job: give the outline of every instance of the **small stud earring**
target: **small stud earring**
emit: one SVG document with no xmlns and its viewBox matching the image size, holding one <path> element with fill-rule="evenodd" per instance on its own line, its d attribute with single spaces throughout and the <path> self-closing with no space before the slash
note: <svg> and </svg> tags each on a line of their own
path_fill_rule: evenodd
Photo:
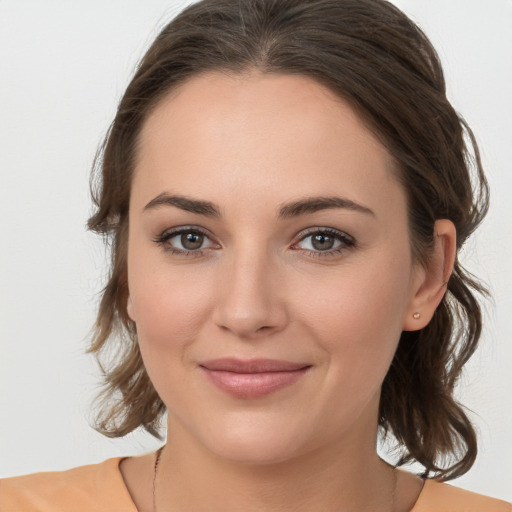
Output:
<svg viewBox="0 0 512 512">
<path fill-rule="evenodd" d="M 418 319 L 422 316 L 421 315 L 419 312 L 415 312 L 413 315 L 413 318 L 417 320 Z"/>
</svg>

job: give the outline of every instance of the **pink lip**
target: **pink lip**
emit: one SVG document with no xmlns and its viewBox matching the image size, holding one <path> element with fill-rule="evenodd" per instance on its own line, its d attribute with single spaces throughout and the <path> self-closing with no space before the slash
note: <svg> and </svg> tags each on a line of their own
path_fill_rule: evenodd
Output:
<svg viewBox="0 0 512 512">
<path fill-rule="evenodd" d="M 233 358 L 225 358 L 202 362 L 199 366 L 205 373 L 211 382 L 219 389 L 235 397 L 245 399 L 262 397 L 293 384 L 303 376 L 312 365 L 287 361 L 264 359 L 257 359 L 244 361 Z"/>
</svg>

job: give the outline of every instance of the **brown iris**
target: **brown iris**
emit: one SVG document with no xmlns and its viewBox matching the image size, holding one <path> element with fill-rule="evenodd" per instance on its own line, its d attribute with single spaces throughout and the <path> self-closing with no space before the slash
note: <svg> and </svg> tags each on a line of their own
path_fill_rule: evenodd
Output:
<svg viewBox="0 0 512 512">
<path fill-rule="evenodd" d="M 312 245 L 316 250 L 323 251 L 328 250 L 333 248 L 335 240 L 334 237 L 324 234 L 320 233 L 313 236 L 311 241 Z"/>
<path fill-rule="evenodd" d="M 204 241 L 204 237 L 203 234 L 190 232 L 182 234 L 180 240 L 182 245 L 184 249 L 189 250 L 195 250 L 199 249 L 202 245 Z"/>
</svg>

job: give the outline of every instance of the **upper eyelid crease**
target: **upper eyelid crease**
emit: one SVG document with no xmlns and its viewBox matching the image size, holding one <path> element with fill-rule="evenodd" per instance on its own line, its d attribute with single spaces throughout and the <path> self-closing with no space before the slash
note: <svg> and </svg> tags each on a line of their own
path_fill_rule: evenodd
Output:
<svg viewBox="0 0 512 512">
<path fill-rule="evenodd" d="M 310 236 L 317 233 L 324 233 L 328 234 L 332 236 L 337 236 L 349 239 L 354 239 L 351 235 L 344 231 L 335 228 L 322 226 L 314 226 L 316 227 L 311 227 L 304 230 L 297 235 L 301 239 L 305 237 Z"/>
<path fill-rule="evenodd" d="M 359 204 L 349 199 L 335 196 L 331 197 L 326 197 L 320 196 L 307 198 L 283 205 L 279 210 L 278 217 L 282 219 L 286 219 L 328 209 L 344 209 L 358 212 L 375 217 L 375 213 L 367 207 Z M 208 201 L 199 200 L 180 195 L 173 195 L 163 192 L 150 201 L 144 208 L 143 212 L 155 209 L 164 205 L 173 206 L 189 212 L 208 217 L 221 217 L 220 210 L 216 205 Z"/>
</svg>

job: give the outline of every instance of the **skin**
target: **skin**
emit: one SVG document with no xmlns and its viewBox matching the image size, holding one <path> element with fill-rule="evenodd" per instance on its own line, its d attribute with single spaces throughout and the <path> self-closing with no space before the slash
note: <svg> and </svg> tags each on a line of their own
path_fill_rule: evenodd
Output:
<svg viewBox="0 0 512 512">
<path fill-rule="evenodd" d="M 411 254 L 405 192 L 397 179 L 393 158 L 346 102 L 308 77 L 264 74 L 255 71 L 236 76 L 214 72 L 195 77 L 163 99 L 144 123 L 131 193 L 128 262 L 129 299 L 127 312 L 136 323 L 141 352 L 150 378 L 168 409 L 168 438 L 158 470 L 158 511 L 390 510 L 396 473 L 378 457 L 375 449 L 380 389 L 403 330 L 419 329 L 427 324 L 445 291 L 444 285 L 453 267 L 455 231 L 450 221 L 438 220 L 433 255 L 426 268 L 414 263 Z M 312 368 L 295 384 L 259 399 L 239 399 L 221 392 L 207 380 L 198 365 L 200 361 L 230 356 L 242 359 L 269 358 L 308 363 Z M 123 460 L 120 471 L 139 510 L 152 510 L 153 454 Z M 280 218 L 282 206 L 312 197 L 335 197 L 350 200 L 367 210 L 333 207 Z M 410 511 L 421 490 L 421 479 L 399 470 L 393 510 Z M 215 217 L 196 213 L 168 204 L 147 206 L 163 193 L 213 203 L 219 212 Z M 168 233 L 179 226 L 206 233 L 200 249 L 185 254 L 181 236 Z M 327 228 L 337 231 L 330 250 L 313 245 L 312 232 L 318 234 Z"/>
</svg>

